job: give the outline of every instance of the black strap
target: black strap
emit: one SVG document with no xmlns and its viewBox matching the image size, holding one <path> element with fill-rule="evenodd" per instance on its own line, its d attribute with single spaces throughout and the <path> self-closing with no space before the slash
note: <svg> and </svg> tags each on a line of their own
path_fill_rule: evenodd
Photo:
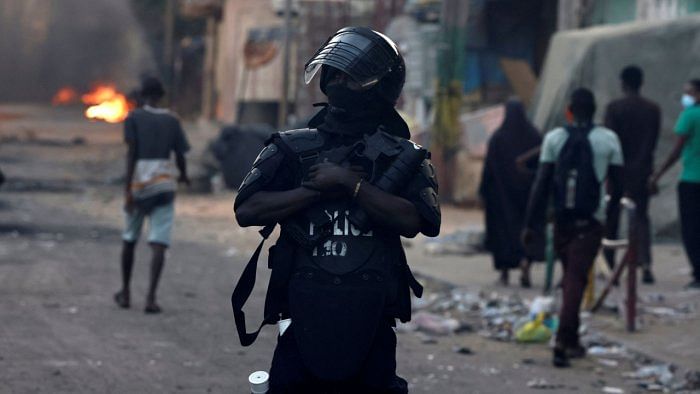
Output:
<svg viewBox="0 0 700 394">
<path fill-rule="evenodd" d="M 246 333 L 245 314 L 242 309 L 252 292 L 256 281 L 256 277 L 257 265 L 262 247 L 265 241 L 270 235 L 277 224 L 272 224 L 264 227 L 259 231 L 263 238 L 247 264 L 236 285 L 231 296 L 231 301 L 236 328 L 242 346 L 249 346 L 254 342 L 263 326 L 267 324 L 274 324 L 276 321 L 274 316 L 265 316 L 258 329 L 251 333 Z"/>
<path fill-rule="evenodd" d="M 409 286 L 417 298 L 421 298 L 423 293 L 423 287 L 418 281 L 413 274 L 408 264 L 404 264 L 408 281 Z"/>
</svg>

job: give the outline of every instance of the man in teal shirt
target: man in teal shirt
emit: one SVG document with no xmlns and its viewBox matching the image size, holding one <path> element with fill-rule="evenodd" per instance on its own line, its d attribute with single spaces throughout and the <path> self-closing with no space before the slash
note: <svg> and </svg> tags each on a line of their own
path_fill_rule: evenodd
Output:
<svg viewBox="0 0 700 394">
<path fill-rule="evenodd" d="M 700 289 L 700 79 L 693 79 L 686 84 L 682 102 L 685 108 L 678 120 L 675 128 L 675 132 L 678 138 L 673 150 L 658 172 L 651 179 L 650 187 L 653 194 L 658 190 L 658 181 L 665 172 L 681 157 L 683 167 L 678 188 L 679 213 L 684 247 L 693 270 L 693 280 L 687 287 Z"/>
</svg>

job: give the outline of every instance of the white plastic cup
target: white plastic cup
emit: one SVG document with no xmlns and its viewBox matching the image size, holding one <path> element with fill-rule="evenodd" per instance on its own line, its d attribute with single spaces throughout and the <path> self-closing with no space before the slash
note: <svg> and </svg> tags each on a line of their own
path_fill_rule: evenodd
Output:
<svg viewBox="0 0 700 394">
<path fill-rule="evenodd" d="M 264 371 L 256 371 L 250 374 L 248 379 L 250 386 L 250 390 L 252 394 L 264 394 L 268 392 L 269 388 L 269 374 Z"/>
</svg>

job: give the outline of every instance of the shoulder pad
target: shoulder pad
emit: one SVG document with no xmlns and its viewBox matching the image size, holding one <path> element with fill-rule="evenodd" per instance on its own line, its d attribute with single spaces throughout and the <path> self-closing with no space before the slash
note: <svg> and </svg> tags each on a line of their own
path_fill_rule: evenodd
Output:
<svg viewBox="0 0 700 394">
<path fill-rule="evenodd" d="M 420 145 L 408 139 L 392 135 L 382 131 L 382 132 L 387 138 L 391 138 L 404 149 L 412 149 L 416 150 L 425 151 L 427 156 L 427 150 Z"/>
<path fill-rule="evenodd" d="M 297 155 L 301 153 L 320 149 L 324 144 L 324 140 L 321 134 L 315 129 L 304 128 L 302 129 L 291 130 L 278 133 L 280 139 L 291 151 Z"/>
<path fill-rule="evenodd" d="M 236 207 L 251 195 L 260 190 L 273 178 L 277 169 L 284 159 L 280 154 L 280 148 L 274 143 L 270 143 L 262 150 L 256 159 L 250 172 L 244 178 L 238 189 L 238 194 L 236 198 Z"/>
</svg>

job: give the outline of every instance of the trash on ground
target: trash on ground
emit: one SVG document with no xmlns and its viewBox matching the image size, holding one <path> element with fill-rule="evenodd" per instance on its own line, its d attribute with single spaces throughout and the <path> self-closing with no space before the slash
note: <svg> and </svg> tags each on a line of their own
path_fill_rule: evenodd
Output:
<svg viewBox="0 0 700 394">
<path fill-rule="evenodd" d="M 477 253 L 483 250 L 484 231 L 482 227 L 467 227 L 446 235 L 434 238 L 428 241 L 425 246 L 425 253 L 429 255 L 468 255 Z"/>
<path fill-rule="evenodd" d="M 462 346 L 458 346 L 460 347 L 453 347 L 453 351 L 458 354 L 467 355 L 473 355 L 474 353 L 470 348 Z"/>
<path fill-rule="evenodd" d="M 517 329 L 515 337 L 517 342 L 524 343 L 543 343 L 548 341 L 552 336 L 552 332 L 544 323 L 544 313 L 539 313 L 535 320 L 526 323 Z"/>
<path fill-rule="evenodd" d="M 455 319 L 441 316 L 427 312 L 422 311 L 415 314 L 412 318 L 412 322 L 416 327 L 416 329 L 429 334 L 440 335 L 448 335 L 456 331 L 460 326 L 460 322 Z"/>
<path fill-rule="evenodd" d="M 602 388 L 603 393 L 610 394 L 624 394 L 625 391 L 623 389 L 615 387 L 607 386 L 606 386 Z"/>
<path fill-rule="evenodd" d="M 535 389 L 550 389 L 554 390 L 564 388 L 565 386 L 560 384 L 556 384 L 548 382 L 546 379 L 541 378 L 537 378 L 531 380 L 527 382 L 527 387 Z"/>
<path fill-rule="evenodd" d="M 619 362 L 617 360 L 600 358 L 596 360 L 598 361 L 598 363 L 604 366 L 609 367 L 617 367 L 619 366 Z"/>
<path fill-rule="evenodd" d="M 619 357 L 628 355 L 626 349 L 620 346 L 616 345 L 609 346 L 593 346 L 587 349 L 587 353 L 592 356 L 606 356 L 608 357 L 613 356 L 617 356 Z"/>
<path fill-rule="evenodd" d="M 643 366 L 632 372 L 626 372 L 622 374 L 623 377 L 631 379 L 653 379 L 653 382 L 665 385 L 670 384 L 674 376 L 671 366 L 667 364 L 659 364 L 657 365 L 649 365 Z"/>
<path fill-rule="evenodd" d="M 421 341 L 421 343 L 426 344 L 436 344 L 439 342 L 434 337 L 424 333 L 420 332 L 416 334 Z"/>
</svg>

